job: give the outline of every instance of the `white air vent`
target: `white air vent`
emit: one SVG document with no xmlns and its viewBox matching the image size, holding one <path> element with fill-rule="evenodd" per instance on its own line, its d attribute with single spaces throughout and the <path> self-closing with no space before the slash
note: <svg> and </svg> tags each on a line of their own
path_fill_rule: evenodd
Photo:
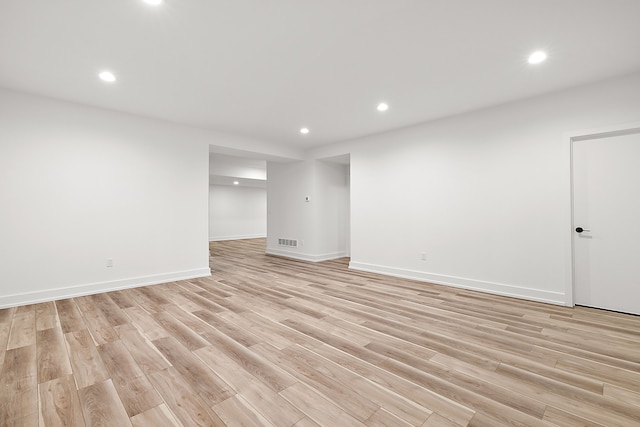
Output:
<svg viewBox="0 0 640 427">
<path fill-rule="evenodd" d="M 283 246 L 293 247 L 297 247 L 298 245 L 298 241 L 293 239 L 285 239 L 279 238 L 278 241 L 278 245 Z"/>
</svg>

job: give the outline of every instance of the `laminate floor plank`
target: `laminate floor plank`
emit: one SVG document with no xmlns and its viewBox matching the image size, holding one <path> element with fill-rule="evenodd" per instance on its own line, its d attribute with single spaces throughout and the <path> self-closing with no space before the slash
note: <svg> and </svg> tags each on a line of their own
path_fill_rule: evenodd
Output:
<svg viewBox="0 0 640 427">
<path fill-rule="evenodd" d="M 233 396 L 235 392 L 231 387 L 195 355 L 174 338 L 170 337 L 166 337 L 153 342 L 154 344 L 172 364 L 173 367 L 190 386 L 193 390 L 197 392 L 208 405 L 214 405 L 223 401 Z"/>
<path fill-rule="evenodd" d="M 70 357 L 70 361 L 75 380 L 78 388 L 83 388 L 109 379 L 109 374 L 104 365 L 89 331 L 87 329 L 65 334 L 65 338 L 67 345 L 67 350 Z"/>
<path fill-rule="evenodd" d="M 259 426 L 274 426 L 269 421 L 256 411 L 239 395 L 235 395 L 213 406 L 213 410 L 217 413 L 227 426 L 232 427 Z"/>
<path fill-rule="evenodd" d="M 64 334 L 77 331 L 83 330 L 87 328 L 87 326 L 76 304 L 73 299 L 56 300 L 55 303 L 58 314 L 61 328 Z"/>
<path fill-rule="evenodd" d="M 60 328 L 51 328 L 37 331 L 36 341 L 37 351 L 38 383 L 44 383 L 60 377 L 72 374 L 72 370 L 66 347 L 64 336 Z"/>
<path fill-rule="evenodd" d="M 85 423 L 75 383 L 72 375 L 66 375 L 39 385 L 39 397 L 40 425 L 48 427 L 85 426 Z"/>
<path fill-rule="evenodd" d="M 36 335 L 35 312 L 32 308 L 32 310 L 18 312 L 14 315 L 11 327 L 7 346 L 7 350 L 15 349 L 21 347 L 33 345 L 36 343 Z"/>
<path fill-rule="evenodd" d="M 103 426 L 106 427 L 113 426 L 124 427 L 131 426 L 130 420 L 114 386 L 111 380 L 106 380 L 80 389 L 78 393 L 81 406 L 86 424 L 93 427 Z"/>
<path fill-rule="evenodd" d="M 76 304 L 82 313 L 88 330 L 97 344 L 102 344 L 120 339 L 119 338 L 113 327 L 100 309 L 100 307 L 94 300 L 93 296 L 86 296 L 74 298 Z"/>
<path fill-rule="evenodd" d="M 156 427 L 154 426 L 163 427 L 183 427 L 183 424 L 177 420 L 165 404 L 161 404 L 161 405 L 131 417 L 131 422 L 134 427 Z"/>
<path fill-rule="evenodd" d="M 319 424 L 325 426 L 342 426 L 346 427 L 353 426 L 362 427 L 366 425 L 359 421 L 342 410 L 332 402 L 310 387 L 302 383 L 298 382 L 280 392 L 282 396 Z"/>
<path fill-rule="evenodd" d="M 98 425 L 175 426 L 257 425 L 282 427 L 357 426 L 431 427 L 498 426 L 640 426 L 640 317 L 584 307 L 563 307 L 348 269 L 348 258 L 315 263 L 265 255 L 265 239 L 210 242 L 212 276 L 61 300 L 0 309 L 0 426 Z"/>
<path fill-rule="evenodd" d="M 161 398 L 150 383 L 142 370 L 134 359 L 130 354 L 122 341 L 118 340 L 110 343 L 106 343 L 98 347 L 98 350 L 105 366 L 110 375 L 112 382 L 129 417 L 132 417 L 136 415 L 163 403 Z"/>
<path fill-rule="evenodd" d="M 304 414 L 269 387 L 235 361 L 213 347 L 207 347 L 193 352 L 215 372 L 223 378 L 228 384 L 232 385 L 237 394 L 241 395 L 247 402 L 275 426 L 291 426 L 304 418 Z"/>
<path fill-rule="evenodd" d="M 0 425 L 4 426 L 15 425 L 38 425 L 38 404 L 36 346 L 32 345 L 18 347 L 7 351 L 0 378 Z"/>
<path fill-rule="evenodd" d="M 59 320 L 57 311 L 54 301 L 49 302 L 41 303 L 35 305 L 36 325 L 36 330 L 39 331 L 53 328 L 59 326 Z"/>
<path fill-rule="evenodd" d="M 120 338 L 139 367 L 145 374 L 149 374 L 153 372 L 168 368 L 171 364 L 152 343 L 137 330 L 133 325 L 127 324 L 116 328 Z"/>
<path fill-rule="evenodd" d="M 165 402 L 177 419 L 185 426 L 224 426 L 225 424 L 203 399 L 184 381 L 179 373 L 173 368 L 168 368 L 164 370 L 155 372 L 149 375 L 149 379 L 163 398 Z"/>
</svg>

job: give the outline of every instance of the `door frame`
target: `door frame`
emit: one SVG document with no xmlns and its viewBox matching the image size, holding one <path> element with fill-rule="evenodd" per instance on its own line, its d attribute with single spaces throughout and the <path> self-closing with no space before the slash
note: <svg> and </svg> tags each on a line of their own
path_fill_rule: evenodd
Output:
<svg viewBox="0 0 640 427">
<path fill-rule="evenodd" d="M 574 143 L 585 140 L 596 139 L 625 135 L 629 134 L 640 133 L 640 122 L 633 122 L 607 126 L 600 128 L 575 131 L 564 133 L 565 148 L 568 152 L 569 164 L 569 191 L 570 215 L 567 222 L 568 228 L 567 238 L 570 251 L 569 257 L 571 265 L 568 271 L 568 276 L 565 287 L 565 306 L 574 307 L 575 273 L 574 222 L 574 178 L 573 174 L 574 170 L 574 164 L 573 155 Z"/>
</svg>

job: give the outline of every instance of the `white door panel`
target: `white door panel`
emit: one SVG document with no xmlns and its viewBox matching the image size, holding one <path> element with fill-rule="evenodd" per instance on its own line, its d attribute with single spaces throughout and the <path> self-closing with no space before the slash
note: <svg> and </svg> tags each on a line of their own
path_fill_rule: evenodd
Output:
<svg viewBox="0 0 640 427">
<path fill-rule="evenodd" d="M 574 228 L 581 227 L 586 230 L 581 233 L 574 231 L 574 300 L 576 304 L 636 314 L 640 314 L 640 133 L 636 133 L 573 142 L 573 168 Z"/>
</svg>

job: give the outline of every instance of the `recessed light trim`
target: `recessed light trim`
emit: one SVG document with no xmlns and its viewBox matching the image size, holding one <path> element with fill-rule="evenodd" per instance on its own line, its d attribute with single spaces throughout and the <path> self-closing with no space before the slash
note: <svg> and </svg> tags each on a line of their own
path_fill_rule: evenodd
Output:
<svg viewBox="0 0 640 427">
<path fill-rule="evenodd" d="M 235 185 L 239 185 L 239 181 L 233 181 L 234 186 Z"/>
<path fill-rule="evenodd" d="M 308 128 L 304 127 L 300 129 L 300 133 L 305 135 L 309 133 L 311 131 Z"/>
<path fill-rule="evenodd" d="M 114 73 L 110 71 L 104 70 L 99 73 L 98 76 L 101 80 L 108 83 L 112 83 L 116 81 L 117 79 Z"/>
<path fill-rule="evenodd" d="M 388 110 L 389 106 L 385 103 L 383 102 L 378 104 L 377 109 L 379 112 L 383 112 Z"/>
<path fill-rule="evenodd" d="M 533 65 L 538 64 L 544 62 L 547 58 L 547 54 L 543 51 L 535 51 L 530 55 L 528 59 L 528 63 Z"/>
<path fill-rule="evenodd" d="M 143 2 L 149 5 L 154 6 L 158 6 L 162 4 L 163 2 L 163 0 L 143 0 Z"/>
</svg>

